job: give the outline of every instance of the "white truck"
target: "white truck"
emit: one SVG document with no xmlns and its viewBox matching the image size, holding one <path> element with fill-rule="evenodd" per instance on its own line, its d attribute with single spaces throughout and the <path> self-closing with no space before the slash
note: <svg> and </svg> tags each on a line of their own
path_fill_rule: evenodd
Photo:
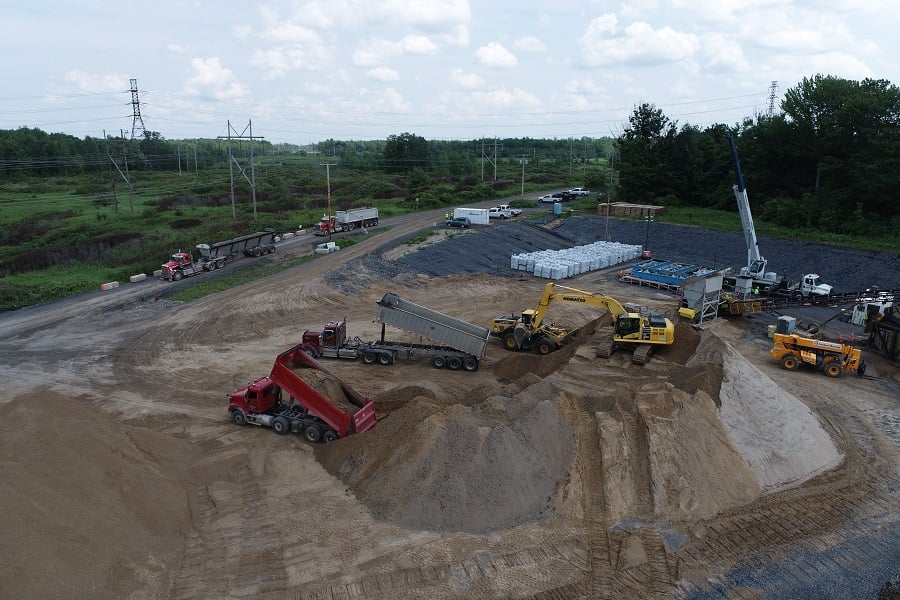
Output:
<svg viewBox="0 0 900 600">
<path fill-rule="evenodd" d="M 489 225 L 489 209 L 481 209 L 462 207 L 460 208 L 455 208 L 452 215 L 454 218 L 461 217 L 467 217 L 472 225 Z"/>
<path fill-rule="evenodd" d="M 507 219 L 511 217 L 511 215 L 509 211 L 500 207 L 492 207 L 488 209 L 488 213 L 489 219 Z"/>
<path fill-rule="evenodd" d="M 591 194 L 591 192 L 583 187 L 576 187 L 569 190 L 567 192 L 573 196 L 587 196 Z"/>
<path fill-rule="evenodd" d="M 357 228 L 371 227 L 377 225 L 379 221 L 378 208 L 367 208 L 369 207 L 340 211 L 336 211 L 333 216 L 323 215 L 322 219 L 316 226 L 314 232 L 315 235 L 323 236 L 329 233 L 344 232 L 353 230 Z"/>
<path fill-rule="evenodd" d="M 522 210 L 520 209 L 511 207 L 508 203 L 499 205 L 499 209 L 503 210 L 509 213 L 510 217 L 516 217 L 522 215 Z"/>
</svg>

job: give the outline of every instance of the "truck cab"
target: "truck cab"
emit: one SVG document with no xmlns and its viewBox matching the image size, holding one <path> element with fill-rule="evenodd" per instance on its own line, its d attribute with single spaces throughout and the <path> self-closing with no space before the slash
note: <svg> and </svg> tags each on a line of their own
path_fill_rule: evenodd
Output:
<svg viewBox="0 0 900 600">
<path fill-rule="evenodd" d="M 162 276 L 164 278 L 174 278 L 176 273 L 181 273 L 186 269 L 190 271 L 194 265 L 191 253 L 178 252 L 171 255 L 170 260 L 161 266 Z"/>
<path fill-rule="evenodd" d="M 246 386 L 230 393 L 229 400 L 228 412 L 233 415 L 235 410 L 240 410 L 246 421 L 247 415 L 265 413 L 281 403 L 281 389 L 268 377 L 263 377 L 252 382 Z"/>
<path fill-rule="evenodd" d="M 812 295 L 821 296 L 829 296 L 832 292 L 832 286 L 822 282 L 821 277 L 817 274 L 812 273 L 804 275 L 799 289 L 804 296 Z"/>
<path fill-rule="evenodd" d="M 301 345 L 306 352 L 316 358 L 324 356 L 331 358 L 356 358 L 362 344 L 348 344 L 346 320 L 328 322 L 321 331 L 307 330 L 303 333 Z"/>
</svg>

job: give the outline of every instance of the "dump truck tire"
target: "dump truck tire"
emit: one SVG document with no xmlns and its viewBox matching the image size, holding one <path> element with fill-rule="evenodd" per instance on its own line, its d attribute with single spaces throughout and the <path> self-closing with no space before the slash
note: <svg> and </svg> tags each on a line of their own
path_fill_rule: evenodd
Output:
<svg viewBox="0 0 900 600">
<path fill-rule="evenodd" d="M 307 441 L 311 443 L 318 443 L 322 438 L 322 432 L 318 425 L 314 424 L 308 427 L 304 432 L 304 435 Z"/>
<path fill-rule="evenodd" d="M 289 432 L 290 428 L 289 422 L 286 418 L 282 417 L 277 417 L 272 424 L 272 429 L 276 434 L 283 435 Z"/>
<path fill-rule="evenodd" d="M 338 439 L 337 433 L 333 430 L 329 429 L 329 430 L 325 431 L 322 437 L 322 442 L 327 443 L 332 442 Z"/>
<path fill-rule="evenodd" d="M 459 370 L 462 366 L 462 360 L 458 357 L 450 357 L 448 361 L 448 365 L 451 370 Z"/>
<path fill-rule="evenodd" d="M 472 357 L 468 357 L 463 360 L 463 368 L 467 371 L 472 372 L 478 370 L 478 360 Z"/>
<path fill-rule="evenodd" d="M 431 362 L 434 368 L 440 369 L 444 367 L 446 363 L 445 356 L 437 355 L 432 358 Z"/>
<path fill-rule="evenodd" d="M 241 410 L 237 409 L 233 409 L 231 412 L 231 416 L 232 420 L 236 425 L 241 426 L 246 425 L 246 418 L 244 414 Z"/>
</svg>

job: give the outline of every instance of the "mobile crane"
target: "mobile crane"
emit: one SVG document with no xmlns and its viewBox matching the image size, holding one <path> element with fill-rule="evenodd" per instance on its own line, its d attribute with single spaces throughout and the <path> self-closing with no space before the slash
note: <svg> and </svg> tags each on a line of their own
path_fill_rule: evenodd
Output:
<svg viewBox="0 0 900 600">
<path fill-rule="evenodd" d="M 521 315 L 504 315 L 494 318 L 490 327 L 491 335 L 499 337 L 505 349 L 513 351 L 533 349 L 538 354 L 545 355 L 557 350 L 571 332 L 557 325 L 544 323 L 543 319 L 550 305 L 555 302 L 576 303 L 605 309 L 613 316 L 613 334 L 609 344 L 597 347 L 598 356 L 607 357 L 619 349 L 632 349 L 634 363 L 645 364 L 655 347 L 674 343 L 674 324 L 661 314 L 651 313 L 628 312 L 619 301 L 613 298 L 552 283 L 547 284 L 536 308 L 524 310 Z"/>
<path fill-rule="evenodd" d="M 811 273 L 803 276 L 799 282 L 791 284 L 781 276 L 773 272 L 766 272 L 767 260 L 761 255 L 750 208 L 749 200 L 738 156 L 733 133 L 729 130 L 726 134 L 728 139 L 736 174 L 736 183 L 732 187 L 739 211 L 747 249 L 747 265 L 740 268 L 740 278 L 750 284 L 742 286 L 748 290 L 752 288 L 760 291 L 765 295 L 794 297 L 819 296 L 829 296 L 832 292 L 832 286 L 822 282 L 819 275 Z M 726 282 L 732 285 L 736 283 L 736 277 L 726 277 Z"/>
</svg>

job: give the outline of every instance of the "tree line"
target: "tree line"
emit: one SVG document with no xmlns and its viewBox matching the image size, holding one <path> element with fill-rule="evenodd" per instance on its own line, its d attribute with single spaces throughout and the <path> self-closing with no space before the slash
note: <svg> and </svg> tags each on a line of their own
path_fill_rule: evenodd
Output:
<svg viewBox="0 0 900 600">
<path fill-rule="evenodd" d="M 307 147 L 254 142 L 254 156 L 276 156 L 283 153 L 315 153 L 337 161 L 344 171 L 381 172 L 424 181 L 452 177 L 481 179 L 486 165 L 504 164 L 504 172 L 510 180 L 525 161 L 534 161 L 528 171 L 528 180 L 540 184 L 541 169 L 573 170 L 573 165 L 591 165 L 584 186 L 603 187 L 612 199 L 630 202 L 737 210 L 730 188 L 736 177 L 726 133 L 733 132 L 754 215 L 771 222 L 838 233 L 875 235 L 900 230 L 900 204 L 895 199 L 900 162 L 900 90 L 888 81 L 867 79 L 860 82 L 816 74 L 788 90 L 781 101 L 779 115 L 749 117 L 737 125 L 716 124 L 702 129 L 689 123 L 681 126 L 649 102 L 635 107 L 620 138 L 552 139 L 513 138 L 458 141 L 430 141 L 409 132 L 390 136 L 385 140 L 355 141 L 326 140 Z M 227 166 L 229 147 L 223 140 L 166 140 L 158 132 L 145 132 L 142 139 L 76 137 L 26 128 L 0 131 L 0 180 L 25 176 L 66 175 L 107 172 L 127 159 L 129 170 L 189 170 Z M 237 155 L 248 150 L 239 141 L 230 148 Z M 615 178 L 597 174 L 599 165 L 615 174 Z"/>
<path fill-rule="evenodd" d="M 867 79 L 859 82 L 816 74 L 788 90 L 780 104 L 781 114 L 751 118 L 731 128 L 719 124 L 703 129 L 689 125 L 680 127 L 652 104 L 636 106 L 621 137 L 617 141 L 618 199 L 634 202 L 652 202 L 669 206 L 694 206 L 737 210 L 730 188 L 736 181 L 736 172 L 726 133 L 732 130 L 754 215 L 771 222 L 837 233 L 875 235 L 900 231 L 900 203 L 896 201 L 900 168 L 900 90 L 888 81 Z"/>
</svg>

